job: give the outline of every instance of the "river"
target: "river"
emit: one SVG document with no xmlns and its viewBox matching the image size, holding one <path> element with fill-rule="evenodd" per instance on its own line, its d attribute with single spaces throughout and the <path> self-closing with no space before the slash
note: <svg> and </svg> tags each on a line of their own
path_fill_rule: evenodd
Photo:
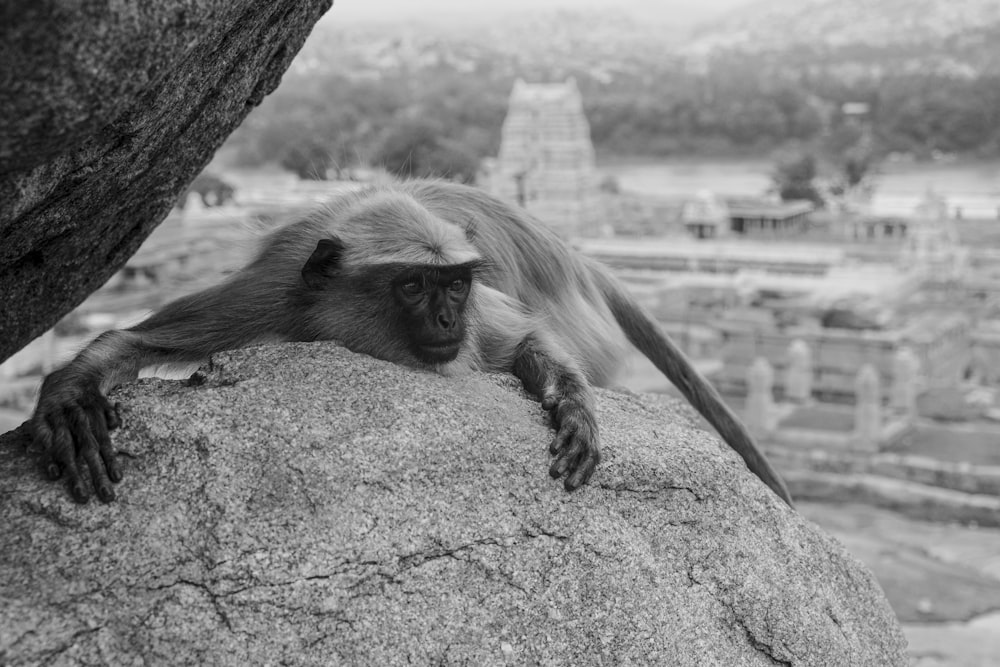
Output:
<svg viewBox="0 0 1000 667">
<path fill-rule="evenodd" d="M 873 213 L 880 215 L 907 215 L 929 188 L 945 196 L 953 213 L 960 217 L 982 219 L 1000 219 L 1000 161 L 967 161 L 912 162 L 899 161 L 883 163 L 875 179 L 876 189 L 872 204 Z M 772 161 L 762 159 L 706 159 L 684 158 L 659 161 L 619 161 L 599 167 L 601 174 L 614 176 L 623 189 L 645 194 L 668 197 L 685 197 L 706 189 L 724 196 L 760 196 L 771 186 Z"/>
</svg>

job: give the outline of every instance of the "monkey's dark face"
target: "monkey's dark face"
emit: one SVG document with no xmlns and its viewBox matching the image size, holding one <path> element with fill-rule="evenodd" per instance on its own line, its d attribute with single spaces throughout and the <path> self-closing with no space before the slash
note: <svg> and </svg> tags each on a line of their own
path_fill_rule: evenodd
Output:
<svg viewBox="0 0 1000 667">
<path fill-rule="evenodd" d="M 400 311 L 402 323 L 407 333 L 411 351 L 419 361 L 432 364 L 448 363 L 457 357 L 465 338 L 464 310 L 470 291 L 473 274 L 471 265 L 413 267 L 402 271 L 392 280 L 392 292 Z"/>
</svg>

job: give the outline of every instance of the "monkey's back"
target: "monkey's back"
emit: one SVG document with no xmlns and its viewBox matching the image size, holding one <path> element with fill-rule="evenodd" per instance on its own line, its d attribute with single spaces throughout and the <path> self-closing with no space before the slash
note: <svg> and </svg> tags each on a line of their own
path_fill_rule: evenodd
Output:
<svg viewBox="0 0 1000 667">
<path fill-rule="evenodd" d="M 584 257 L 529 214 L 475 188 L 436 181 L 409 181 L 394 186 L 411 196 L 436 216 L 461 227 L 486 261 L 481 278 L 485 284 L 519 301 L 533 314 L 543 319 L 546 328 L 579 363 L 592 383 L 606 386 L 621 370 L 629 346 L 608 305 L 594 275 L 598 272 L 604 273 L 604 281 L 613 280 L 600 265 Z"/>
</svg>

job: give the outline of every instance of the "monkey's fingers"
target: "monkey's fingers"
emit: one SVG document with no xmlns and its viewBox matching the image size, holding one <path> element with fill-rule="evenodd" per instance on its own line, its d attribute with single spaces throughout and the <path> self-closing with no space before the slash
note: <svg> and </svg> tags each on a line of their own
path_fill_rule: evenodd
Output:
<svg viewBox="0 0 1000 667">
<path fill-rule="evenodd" d="M 79 410 L 75 412 L 74 433 L 79 453 L 87 464 L 95 490 L 101 501 L 110 502 L 116 498 L 111 482 L 118 482 L 121 478 L 105 420 L 105 411 L 99 406 L 93 406 L 86 410 Z"/>
<path fill-rule="evenodd" d="M 554 437 L 549 446 L 549 451 L 550 455 L 557 456 L 566 448 L 569 443 L 572 433 L 571 429 L 567 428 L 558 428 Z"/>
<path fill-rule="evenodd" d="M 121 424 L 120 408 L 121 404 L 118 401 L 112 404 L 102 394 L 98 393 L 97 398 L 102 411 L 107 430 L 109 431 L 117 429 Z"/>
<path fill-rule="evenodd" d="M 52 430 L 42 417 L 38 416 L 33 418 L 32 431 L 32 440 L 31 449 L 41 455 L 41 459 L 42 467 L 49 478 L 54 481 L 60 478 L 62 473 L 61 466 L 53 460 L 51 455 L 54 447 L 54 441 Z"/>
<path fill-rule="evenodd" d="M 554 477 L 560 477 L 565 474 L 564 486 L 567 491 L 574 490 L 588 481 L 600 460 L 599 450 L 591 438 L 586 429 L 579 429 L 568 439 L 567 444 L 560 452 L 550 468 L 550 473 Z"/>
<path fill-rule="evenodd" d="M 600 456 L 598 450 L 593 450 L 588 452 L 578 460 L 564 482 L 564 487 L 566 491 L 572 491 L 588 482 L 600 460 Z"/>
<path fill-rule="evenodd" d="M 557 428 L 557 433 L 550 446 L 550 452 L 555 458 L 550 468 L 550 475 L 556 479 L 566 474 L 564 485 L 567 491 L 572 491 L 588 481 L 600 460 L 597 429 L 591 413 L 588 409 L 573 401 L 562 401 L 555 410 L 560 424 Z"/>
<path fill-rule="evenodd" d="M 109 502 L 115 499 L 115 494 L 106 467 L 105 456 L 106 452 L 110 452 L 110 440 L 107 436 L 106 429 L 103 424 L 103 411 L 90 411 L 90 415 L 83 408 L 75 407 L 68 410 L 68 416 L 79 454 L 86 464 L 99 499 L 103 502 Z M 98 436 L 101 431 L 104 431 L 103 438 L 107 443 L 101 443 Z M 113 462 L 113 453 L 109 457 Z M 100 426 L 96 423 L 101 420 Z"/>
<path fill-rule="evenodd" d="M 122 478 L 122 474 L 118 466 L 115 450 L 111 442 L 109 432 L 112 428 L 106 421 L 106 412 L 97 412 L 91 416 L 91 424 L 93 429 L 93 433 L 98 445 L 100 456 L 111 482 L 116 483 L 120 482 Z"/>
<path fill-rule="evenodd" d="M 550 446 L 550 452 L 555 458 L 550 466 L 549 473 L 551 477 L 558 478 L 564 475 L 570 469 L 574 455 L 572 446 L 574 439 L 574 433 L 568 428 L 560 428 Z"/>
<path fill-rule="evenodd" d="M 58 479 L 61 474 L 65 473 L 71 494 L 78 503 L 86 503 L 89 499 L 89 492 L 80 474 L 76 459 L 76 451 L 73 438 L 68 425 L 61 417 L 52 428 L 52 446 L 47 453 L 48 459 L 46 465 L 50 478 Z"/>
<path fill-rule="evenodd" d="M 555 478 L 560 477 L 565 474 L 573 474 L 585 459 L 594 455 L 596 448 L 591 446 L 591 438 L 587 429 L 578 425 L 569 424 L 559 429 L 549 451 L 556 457 L 550 468 L 550 475 Z"/>
</svg>

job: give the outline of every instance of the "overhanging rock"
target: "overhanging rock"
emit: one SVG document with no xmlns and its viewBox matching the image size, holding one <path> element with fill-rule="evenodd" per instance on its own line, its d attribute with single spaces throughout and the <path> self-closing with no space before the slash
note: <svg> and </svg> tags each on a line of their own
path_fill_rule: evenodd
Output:
<svg viewBox="0 0 1000 667">
<path fill-rule="evenodd" d="M 154 2 L 39 2 L 35 0 L 8 0 L 0 11 L 0 295 L 0 362 L 42 333 L 114 275 L 170 210 L 179 195 L 248 112 L 273 90 L 319 17 L 331 6 L 331 0 L 158 0 Z"/>
<path fill-rule="evenodd" d="M 329 343 L 265 347 L 217 355 L 196 382 L 141 381 L 119 391 L 125 425 L 116 435 L 125 475 L 114 504 L 76 506 L 63 486 L 45 481 L 12 434 L 0 439 L 0 663 L 123 664 L 160 661 L 176 664 L 594 664 L 879 666 L 907 664 L 898 623 L 871 574 L 832 539 L 784 505 L 714 437 L 696 428 L 686 408 L 668 400 L 604 391 L 598 395 L 605 458 L 589 486 L 569 495 L 547 475 L 549 428 L 541 411 L 508 376 L 438 377 L 357 355 Z"/>
</svg>

